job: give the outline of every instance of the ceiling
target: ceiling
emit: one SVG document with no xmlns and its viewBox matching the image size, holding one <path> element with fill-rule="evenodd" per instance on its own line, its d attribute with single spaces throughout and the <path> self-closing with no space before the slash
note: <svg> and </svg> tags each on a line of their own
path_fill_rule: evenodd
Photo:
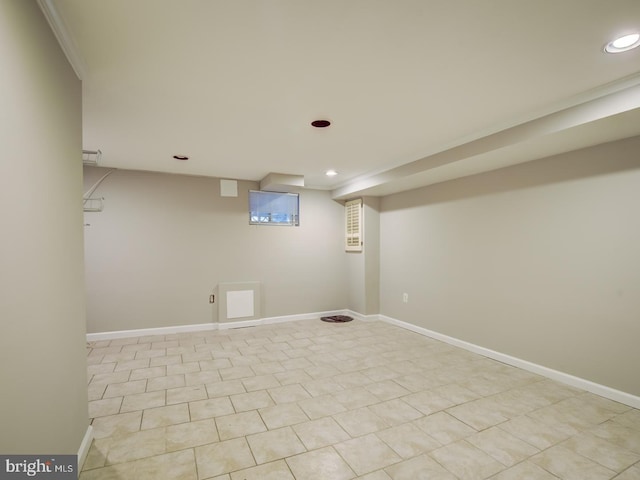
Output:
<svg viewBox="0 0 640 480">
<path fill-rule="evenodd" d="M 640 49 L 614 55 L 603 53 L 603 46 L 618 35 L 640 30 L 640 0 L 327 0 L 320 2 L 308 0 L 38 0 L 83 84 L 83 148 L 102 150 L 102 166 L 259 181 L 271 172 L 304 175 L 306 187 L 332 190 L 335 199 L 361 195 L 384 195 L 579 148 L 640 134 Z M 330 119 L 332 126 L 319 130 L 309 124 L 316 119 Z M 334 168 L 340 175 L 328 178 L 323 172 Z M 175 154 L 188 155 L 188 162 L 172 159 Z"/>
</svg>

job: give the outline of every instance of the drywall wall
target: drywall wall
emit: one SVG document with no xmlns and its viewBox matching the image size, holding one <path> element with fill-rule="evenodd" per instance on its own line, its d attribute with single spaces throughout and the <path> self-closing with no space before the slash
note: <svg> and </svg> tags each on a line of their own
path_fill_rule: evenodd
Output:
<svg viewBox="0 0 640 480">
<path fill-rule="evenodd" d="M 348 283 L 348 293 L 347 308 L 362 315 L 374 315 L 379 313 L 379 230 L 379 211 L 380 199 L 376 197 L 364 196 L 362 200 L 363 214 L 362 218 L 363 236 L 363 246 L 361 251 L 351 251 L 346 253 L 346 263 Z"/>
<path fill-rule="evenodd" d="M 640 136 L 491 172 L 385 197 L 381 206 L 381 312 L 388 316 L 635 395 L 640 395 L 640 379 L 637 368 L 640 363 L 640 229 Z M 409 303 L 402 303 L 402 292 L 409 292 Z"/>
<path fill-rule="evenodd" d="M 363 313 L 367 315 L 374 315 L 379 313 L 380 279 L 380 198 L 376 197 L 363 197 L 364 213 L 364 237 L 366 244 L 364 251 L 365 253 L 364 265 L 365 301 L 365 309 Z"/>
<path fill-rule="evenodd" d="M 365 257 L 366 247 L 363 245 L 363 250 L 359 252 L 353 251 L 347 252 L 345 262 L 346 270 L 346 274 L 348 281 L 347 301 L 346 308 L 364 315 L 366 311 L 366 296 L 365 267 Z"/>
<path fill-rule="evenodd" d="M 220 179 L 212 178 L 118 170 L 105 179 L 94 194 L 105 198 L 102 213 L 85 213 L 85 240 L 88 332 L 99 332 L 208 323 L 217 320 L 217 304 L 209 305 L 208 298 L 218 283 L 256 281 L 262 282 L 262 316 L 273 317 L 340 309 L 346 306 L 347 285 L 343 245 L 342 206 L 331 199 L 329 191 L 302 190 L 300 198 L 300 227 L 248 225 L 248 189 L 257 189 L 257 182 L 238 182 L 238 197 L 220 197 Z M 85 171 L 85 190 L 89 188 L 107 169 L 87 167 Z"/>
<path fill-rule="evenodd" d="M 81 141 L 81 84 L 67 61 L 36 2 L 21 0 L 3 0 L 0 4 L 0 144 L 2 148 L 0 159 L 0 217 L 2 221 L 0 240 L 0 314 L 3 323 L 0 338 L 0 383 L 2 390 L 0 417 L 0 451 L 4 454 L 76 454 L 88 427 L 85 322 L 84 316 Z"/>
</svg>

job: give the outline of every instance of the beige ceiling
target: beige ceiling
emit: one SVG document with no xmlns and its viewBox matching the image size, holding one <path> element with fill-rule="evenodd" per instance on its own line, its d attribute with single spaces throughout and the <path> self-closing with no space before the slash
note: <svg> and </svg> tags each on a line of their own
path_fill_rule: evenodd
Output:
<svg viewBox="0 0 640 480">
<path fill-rule="evenodd" d="M 336 199 L 365 194 L 383 195 L 640 133 L 640 49 L 616 55 L 603 54 L 603 46 L 619 34 L 640 30 L 640 0 L 43 0 L 39 0 L 83 83 L 84 149 L 102 149 L 104 166 L 258 181 L 271 172 L 304 175 L 307 187 L 332 189 Z M 324 130 L 309 126 L 314 119 L 329 119 L 333 124 Z M 172 159 L 174 153 L 191 157 L 185 163 Z M 323 172 L 332 168 L 341 174 L 328 178 Z"/>
</svg>

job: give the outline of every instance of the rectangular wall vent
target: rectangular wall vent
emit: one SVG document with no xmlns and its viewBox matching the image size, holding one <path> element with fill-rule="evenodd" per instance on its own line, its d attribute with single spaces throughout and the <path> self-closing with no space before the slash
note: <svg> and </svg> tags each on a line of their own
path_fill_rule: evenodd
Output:
<svg viewBox="0 0 640 480">
<path fill-rule="evenodd" d="M 223 323 L 259 319 L 261 318 L 261 283 L 256 281 L 249 282 L 232 282 L 219 284 L 217 288 L 218 308 L 218 322 Z"/>
<path fill-rule="evenodd" d="M 254 317 L 254 290 L 234 290 L 232 291 L 227 291 L 226 297 L 227 303 L 227 318 L 231 319 Z"/>
</svg>

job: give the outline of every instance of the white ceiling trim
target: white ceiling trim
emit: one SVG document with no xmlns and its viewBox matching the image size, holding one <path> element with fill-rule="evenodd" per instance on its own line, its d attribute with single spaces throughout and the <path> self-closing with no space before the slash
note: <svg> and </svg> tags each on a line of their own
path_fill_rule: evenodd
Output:
<svg viewBox="0 0 640 480">
<path fill-rule="evenodd" d="M 79 53 L 79 50 L 73 38 L 70 34 L 68 28 L 51 0 L 36 0 L 41 9 L 69 62 L 80 80 L 85 79 L 86 66 L 84 61 Z"/>
</svg>

